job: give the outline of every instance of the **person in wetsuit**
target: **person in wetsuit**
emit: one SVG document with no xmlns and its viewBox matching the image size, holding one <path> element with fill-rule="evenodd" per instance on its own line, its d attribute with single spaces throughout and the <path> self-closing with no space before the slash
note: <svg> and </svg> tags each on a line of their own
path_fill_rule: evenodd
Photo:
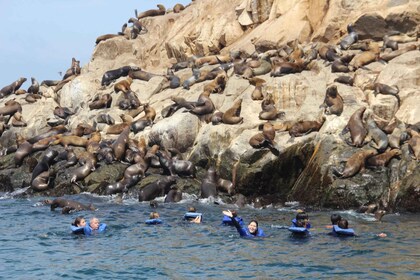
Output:
<svg viewBox="0 0 420 280">
<path fill-rule="evenodd" d="M 223 211 L 223 214 L 231 218 L 233 224 L 236 228 L 241 237 L 265 237 L 265 235 L 262 229 L 258 228 L 258 222 L 255 220 L 251 220 L 247 227 L 241 227 L 241 226 L 235 218 L 230 210 L 226 210 L 228 211 Z"/>
</svg>

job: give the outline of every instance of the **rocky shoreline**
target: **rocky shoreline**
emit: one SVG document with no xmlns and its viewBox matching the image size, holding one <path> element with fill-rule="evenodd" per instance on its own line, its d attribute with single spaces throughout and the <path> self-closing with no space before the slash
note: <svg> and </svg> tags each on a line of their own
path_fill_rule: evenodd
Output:
<svg viewBox="0 0 420 280">
<path fill-rule="evenodd" d="M 415 1 L 389 7 L 382 6 L 383 17 L 373 16 L 371 4 L 355 1 L 346 20 L 337 23 L 334 19 L 343 8 L 334 3 L 319 6 L 326 19 L 314 18 L 305 0 L 280 12 L 276 1 L 194 1 L 184 11 L 139 20 L 149 31 L 131 40 L 121 36 L 100 41 L 93 52 L 92 61 L 78 70 L 73 60 L 68 77 L 58 85 L 51 86 L 41 85 L 34 101 L 29 90 L 20 95 L 14 90 L 1 98 L 0 111 L 18 103 L 22 107 L 5 115 L 0 143 L 3 148 L 0 160 L 0 192 L 10 192 L 31 186 L 23 195 L 36 196 L 59 196 L 89 192 L 103 195 L 119 193 L 135 198 L 151 184 L 163 194 L 173 190 L 195 194 L 199 197 L 218 195 L 230 203 L 252 203 L 257 207 L 294 201 L 313 207 L 340 209 L 357 208 L 371 204 L 390 211 L 420 211 L 420 170 L 414 141 L 420 120 L 419 105 L 420 56 L 418 35 L 419 17 L 406 11 Z M 379 149 L 371 132 L 358 148 L 348 145 L 349 137 L 341 135 L 353 114 L 363 106 L 368 110 L 361 117 L 365 128 L 371 115 L 381 132 L 397 121 L 399 134 L 411 137 L 399 138 L 397 143 Z M 400 150 L 385 166 L 365 168 L 365 157 L 359 171 L 346 178 L 334 174 L 334 169 L 341 173 L 352 156 L 361 151 L 374 150 L 377 155 L 393 149 Z M 373 49 L 363 49 L 372 40 L 380 46 L 389 29 L 408 35 L 398 43 L 401 54 L 384 62 L 394 52 L 389 47 L 382 50 L 372 62 L 358 67 L 352 59 Z M 325 108 L 319 108 L 325 101 L 327 91 L 334 84 L 342 99 L 343 107 L 339 114 L 325 114 Z M 335 51 L 336 47 L 348 33 L 341 31 L 351 22 L 358 35 L 358 47 Z M 213 113 L 230 111 L 235 105 L 240 113 L 236 124 L 217 123 Z M 333 64 L 347 56 L 353 56 L 344 66 L 352 68 L 344 73 L 331 71 Z M 194 76 L 190 67 L 167 74 L 166 68 L 184 63 L 199 70 L 201 79 Z M 396 86 L 398 94 L 384 94 L 374 88 L 375 83 Z M 296 27 L 287 31 L 287 26 L 274 35 L 266 32 L 279 27 L 287 19 L 296 23 Z M 297 124 L 321 121 L 319 126 L 301 131 Z M 165 168 L 164 156 L 156 156 L 156 146 L 169 156 L 170 168 Z M 204 101 L 213 103 L 211 114 L 201 114 Z M 322 57 L 322 46 L 338 57 L 331 60 Z M 343 75 L 354 79 L 351 85 L 334 81 Z M 194 164 L 195 174 L 185 174 L 185 164 Z M 54 150 L 54 158 L 43 167 L 39 164 Z M 58 107 L 71 113 L 61 118 L 54 113 Z M 196 17 L 213 4 L 206 20 Z M 299 65 L 293 73 L 283 72 L 286 65 Z M 177 182 L 166 185 L 160 183 L 175 175 Z M 219 59 L 228 58 L 222 65 L 213 63 L 216 53 Z M 20 113 L 27 126 L 16 126 Z M 309 22 L 303 23 L 302 14 L 312 15 Z M 124 143 L 124 151 L 121 155 L 116 143 Z M 219 9 L 228 11 L 220 21 Z M 243 72 L 237 69 L 244 62 L 248 63 Z M 206 34 L 209 24 L 213 26 L 213 33 Z M 70 154 L 78 158 L 72 166 Z M 30 138 L 46 135 L 31 143 Z M 104 96 L 109 99 L 92 105 Z M 395 126 L 386 137 L 396 133 Z M 202 28 L 192 37 L 194 28 Z M 179 78 L 178 87 L 171 78 Z M 307 23 L 314 29 L 307 33 Z M 263 100 L 256 98 L 258 89 Z M 101 133 L 93 137 L 95 129 Z M 260 15 L 246 19 L 247 15 Z M 65 130 L 57 131 L 64 124 Z M 265 61 L 270 61 L 266 70 Z M 212 175 L 211 168 L 218 174 Z M 248 8 L 241 8 L 245 2 Z"/>
</svg>

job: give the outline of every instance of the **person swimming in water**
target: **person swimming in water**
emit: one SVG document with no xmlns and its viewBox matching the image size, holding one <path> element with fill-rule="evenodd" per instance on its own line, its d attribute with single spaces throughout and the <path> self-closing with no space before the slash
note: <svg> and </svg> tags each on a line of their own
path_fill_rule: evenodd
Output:
<svg viewBox="0 0 420 280">
<path fill-rule="evenodd" d="M 192 223 L 197 223 L 197 224 L 202 222 L 202 216 L 201 214 L 196 212 L 196 208 L 194 207 L 190 207 L 189 206 L 188 211 L 184 216 L 184 219 Z M 196 213 L 198 214 L 196 215 L 192 215 Z"/>
<path fill-rule="evenodd" d="M 72 233 L 77 234 L 84 234 L 84 227 L 86 226 L 86 222 L 84 218 L 80 216 L 78 216 L 71 225 L 71 227 Z"/>
<path fill-rule="evenodd" d="M 230 210 L 229 210 L 221 212 L 226 216 L 231 218 L 233 224 L 236 228 L 241 237 L 265 237 L 263 230 L 258 227 L 258 222 L 255 220 L 251 220 L 247 227 L 242 227 L 235 218 Z"/>
<path fill-rule="evenodd" d="M 292 226 L 297 227 L 303 227 L 308 229 L 311 228 L 311 225 L 309 221 L 309 217 L 307 213 L 304 211 L 300 210 L 299 209 L 295 219 L 292 220 Z"/>
<path fill-rule="evenodd" d="M 225 215 L 224 214 L 222 221 L 222 225 L 230 226 L 234 226 L 234 224 L 232 222 L 231 218 Z M 244 225 L 243 219 L 241 217 L 237 216 L 237 212 L 235 210 L 231 210 L 231 212 L 236 221 L 237 221 L 242 228 Z"/>
<path fill-rule="evenodd" d="M 106 230 L 107 226 L 105 223 L 100 223 L 99 219 L 95 217 L 94 217 L 90 219 L 90 223 L 84 227 L 84 234 L 87 235 L 91 235 L 96 233 L 100 233 Z"/>
</svg>

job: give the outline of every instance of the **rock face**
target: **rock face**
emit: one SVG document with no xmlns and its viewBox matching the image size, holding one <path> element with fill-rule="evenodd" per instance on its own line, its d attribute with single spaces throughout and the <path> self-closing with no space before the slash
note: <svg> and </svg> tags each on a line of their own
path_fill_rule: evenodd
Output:
<svg viewBox="0 0 420 280">
<path fill-rule="evenodd" d="M 391 159 L 388 167 L 362 170 L 351 178 L 337 178 L 333 170 L 344 170 L 345 162 L 357 151 L 370 148 L 368 143 L 362 148 L 350 147 L 340 134 L 354 112 L 362 106 L 366 106 L 382 129 L 395 118 L 407 125 L 420 122 L 420 55 L 417 36 L 420 24 L 418 1 L 348 1 L 212 0 L 193 1 L 184 11 L 140 20 L 149 32 L 128 40 L 122 36 L 100 42 L 94 49 L 91 61 L 83 67 L 81 73 L 56 93 L 49 87 L 41 87 L 44 96 L 35 103 L 28 103 L 21 94 L 1 98 L 1 108 L 12 98 L 21 103 L 23 117 L 27 123 L 26 127 L 11 127 L 3 132 L 0 139 L 3 150 L 0 160 L 1 191 L 10 192 L 30 185 L 33 170 L 48 148 L 28 154 L 20 167 L 15 167 L 15 153 L 5 149 L 15 145 L 17 135 L 26 139 L 50 131 L 47 122 L 54 118 L 52 112 L 56 106 L 67 107 L 75 113 L 65 121 L 69 131 L 74 131 L 79 124 L 94 125 L 99 114 L 109 114 L 116 122 L 144 120 L 152 114 L 143 112 L 143 105 L 136 110 L 124 110 L 119 106 L 124 93 L 114 91 L 114 84 L 127 78 L 119 77 L 109 86 L 100 86 L 105 72 L 127 66 L 136 66 L 156 76 L 148 80 L 133 79 L 131 88 L 142 104 L 147 103 L 157 112 L 153 122 L 137 133 L 131 132 L 129 138 L 135 140 L 145 139 L 149 152 L 153 144 L 175 152 L 194 164 L 197 170 L 195 179 L 181 176 L 176 183 L 180 190 L 198 194 L 201 182 L 209 167 L 215 167 L 219 177 L 232 181 L 235 193 L 245 195 L 251 201 L 282 202 L 295 199 L 306 205 L 336 208 L 356 208 L 367 203 L 375 203 L 390 211 L 399 210 L 419 211 L 419 163 L 411 158 L 407 141 L 398 141 L 402 152 L 400 157 Z M 320 130 L 309 130 L 300 137 L 291 137 L 286 129 L 277 129 L 274 137 L 275 149 L 266 148 L 254 149 L 249 142 L 265 121 L 260 119 L 261 101 L 253 100 L 252 95 L 255 87 L 246 79 L 229 70 L 223 92 L 209 95 L 217 112 L 226 112 L 238 99 L 242 99 L 240 114 L 244 120 L 238 124 L 212 124 L 206 117 L 191 114 L 188 108 L 179 108 L 169 117 L 165 116 L 174 96 L 196 104 L 211 81 L 197 82 L 187 90 L 181 87 L 171 88 L 165 76 L 168 68 L 175 63 L 195 61 L 193 56 L 226 55 L 233 51 L 241 50 L 247 55 L 274 49 L 283 49 L 297 40 L 305 50 L 316 45 L 337 44 L 347 32 L 345 27 L 352 22 L 360 40 L 369 39 L 381 41 L 384 35 L 399 32 L 409 36 L 400 45 L 400 49 L 413 44 L 418 47 L 386 62 L 373 62 L 348 74 L 355 79 L 352 86 L 333 81 L 343 73 L 331 73 L 331 65 L 320 59 L 313 60 L 303 72 L 274 77 L 268 73 L 257 77 L 265 80 L 262 90 L 264 95 L 270 94 L 278 111 L 284 112 L 284 116 L 271 122 L 275 125 L 285 127 L 287 123 L 319 120 L 324 111 L 318 107 L 323 103 L 327 88 L 334 83 L 343 100 L 344 110 L 341 115 L 327 115 Z M 64 168 L 67 160 L 58 160 L 50 170 L 49 188 L 42 192 L 34 192 L 30 187 L 26 193 L 56 196 L 84 191 L 105 194 L 108 184 L 123 182 L 127 165 L 119 162 L 106 162 L 96 150 L 95 156 L 99 159 L 95 170 L 76 184 L 70 181 L 73 173 L 85 163 L 82 156 L 79 165 Z M 153 158 L 146 173 L 124 191 L 133 196 L 137 195 L 140 189 L 165 174 Z M 89 105 L 95 97 L 110 93 L 113 100 L 110 108 L 90 110 Z M 395 96 L 374 92 L 372 83 L 381 83 L 398 87 L 400 104 Z M 97 123 L 104 143 L 113 143 L 118 136 L 106 134 L 109 124 Z M 190 68 L 175 72 L 182 82 L 192 76 Z M 218 66 L 201 67 L 202 73 Z M 60 152 L 65 152 L 62 146 L 53 146 Z M 226 201 L 235 201 L 230 197 L 226 197 Z M 361 51 L 349 50 L 355 54 Z"/>
</svg>

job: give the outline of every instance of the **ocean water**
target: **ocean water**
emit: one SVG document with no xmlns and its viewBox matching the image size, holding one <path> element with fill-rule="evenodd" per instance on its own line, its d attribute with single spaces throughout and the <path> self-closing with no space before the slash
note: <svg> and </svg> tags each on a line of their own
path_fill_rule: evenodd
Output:
<svg viewBox="0 0 420 280">
<path fill-rule="evenodd" d="M 152 210 L 147 202 L 141 203 L 131 198 L 117 204 L 112 197 L 101 197 L 84 194 L 66 197 L 84 203 L 92 203 L 99 209 L 94 212 L 85 211 L 66 215 L 61 214 L 61 208 L 54 211 L 40 203 L 44 198 L 17 199 L 3 194 L 0 200 L 1 225 L 0 230 L 0 279 L 125 279 L 333 279 L 344 277 L 348 279 L 420 279 L 420 220 L 418 214 L 394 214 L 385 216 L 382 223 L 376 222 L 371 216 L 350 211 L 335 212 L 348 219 L 358 236 L 342 238 L 327 235 L 330 211 L 309 212 L 312 225 L 311 236 L 304 238 L 293 237 L 287 229 L 296 213 L 291 209 L 275 209 L 271 207 L 264 209 L 255 209 L 250 206 L 236 210 L 246 222 L 255 218 L 267 236 L 267 238 L 241 239 L 234 228 L 220 225 L 223 210 L 236 208 L 231 205 L 216 204 L 208 200 L 196 200 L 193 196 L 177 204 L 164 204 L 161 197 L 157 210 L 165 224 L 159 225 L 149 225 L 143 224 Z M 71 235 L 70 224 L 78 214 L 88 218 L 95 216 L 108 225 L 107 232 L 90 237 Z M 203 215 L 203 224 L 191 224 L 181 220 L 188 206 L 195 206 Z M 387 238 L 381 238 L 376 235 L 381 232 L 387 233 Z"/>
</svg>

